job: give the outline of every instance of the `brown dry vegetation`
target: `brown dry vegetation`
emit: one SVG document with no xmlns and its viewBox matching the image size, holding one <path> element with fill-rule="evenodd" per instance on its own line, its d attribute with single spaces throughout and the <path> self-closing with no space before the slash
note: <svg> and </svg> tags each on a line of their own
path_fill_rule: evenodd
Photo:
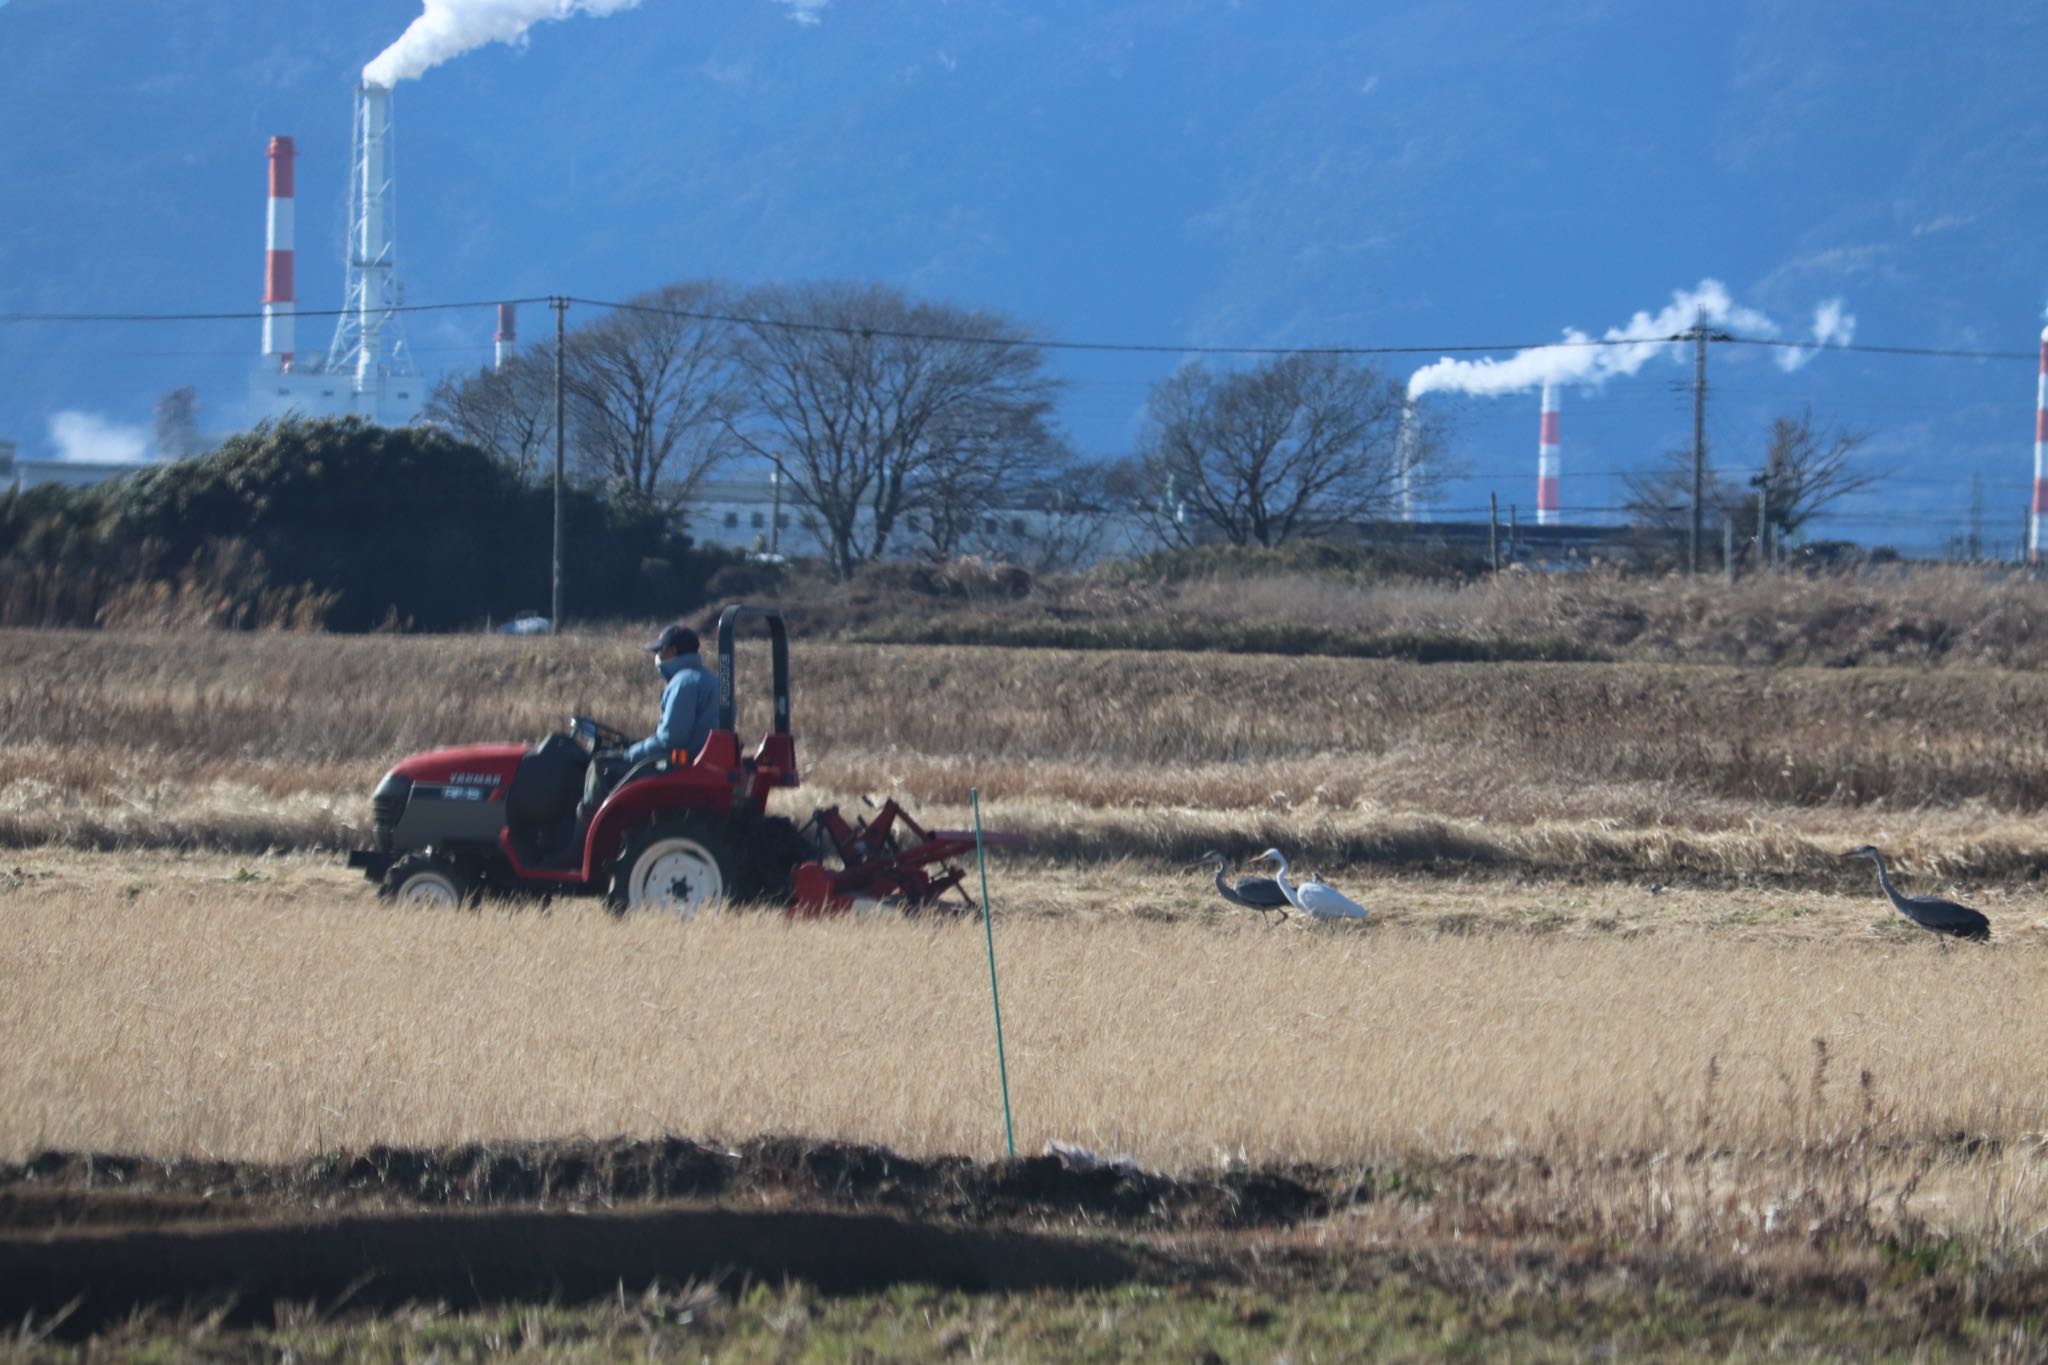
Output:
<svg viewBox="0 0 2048 1365">
<path fill-rule="evenodd" d="M 1462 582 L 1388 580 L 1373 570 L 1301 572 L 1285 555 L 1220 556 L 1214 551 L 1161 566 L 1112 566 L 1082 577 L 1042 579 L 1021 593 L 1006 573 L 965 563 L 918 570 L 889 565 L 821 595 L 806 589 L 789 606 L 813 630 L 900 641 L 1034 645 L 1090 649 L 1187 648 L 1450 660 L 1619 660 L 1760 665 L 1959 665 L 2036 668 L 2048 662 L 2048 584 L 2021 568 L 1892 566 L 1852 573 L 1746 578 L 1729 588 L 1715 576 L 1655 578 L 1604 570 L 1568 575 L 1500 574 Z"/>
<path fill-rule="evenodd" d="M 1058 1137 L 1173 1171 L 1289 1160 L 1396 1170 L 1445 1189 L 1446 1199 L 1358 1209 L 1328 1235 L 1349 1239 L 1415 1234 L 1622 1236 L 1690 1243 L 1937 1234 L 2026 1250 L 2048 1225 L 2036 1151 L 2048 1112 L 2036 1081 L 2048 1013 L 2033 951 L 1943 951 L 1921 939 L 1764 938 L 1697 926 L 1650 936 L 1439 932 L 1425 920 L 1267 932 L 1248 919 L 1040 914 L 1004 919 L 999 938 L 1011 1083 L 1022 1150 Z M 981 935 L 971 925 L 872 918 L 807 924 L 752 913 L 618 923 L 596 910 L 408 916 L 309 875 L 251 881 L 204 862 L 130 894 L 45 868 L 38 886 L 7 893 L 0 923 L 0 1028 L 15 1059 L 0 1080 L 0 1152 L 15 1158 L 46 1147 L 265 1159 L 383 1143 L 429 1145 L 556 1135 L 809 1133 L 884 1143 L 908 1153 L 1000 1154 L 1002 1139 Z"/>
<path fill-rule="evenodd" d="M 1975 883 L 2033 881 L 2048 859 L 2033 817 L 2048 794 L 2048 740 L 2024 719 L 2048 706 L 2048 675 L 2006 669 L 1766 669 L 1640 664 L 1418 664 L 1399 661 L 797 643 L 795 722 L 808 783 L 791 808 L 887 791 L 945 823 L 961 820 L 972 787 L 1041 854 L 1079 863 L 1126 856 L 1182 860 L 1215 844 L 1248 854 L 1276 842 L 1324 864 L 1688 881 L 1754 878 L 1844 888 L 1865 882 L 1830 855 L 1869 840 L 1904 854 L 1909 874 Z M 0 669 L 0 841 L 97 847 L 342 848 L 361 838 L 368 790 L 393 758 L 433 745 L 496 737 L 535 738 L 577 708 L 633 726 L 650 722 L 655 687 L 633 634 L 551 640 L 11 633 Z M 762 696 L 761 650 L 744 658 L 743 699 Z"/>
<path fill-rule="evenodd" d="M 968 790 L 1032 846 L 992 868 L 1019 1149 L 1059 1137 L 1177 1171 L 1296 1161 L 1374 1174 L 1385 1197 L 1268 1240 L 1253 1257 L 1385 1256 L 1388 1248 L 1640 1248 L 1694 1259 L 1697 1284 L 1752 1285 L 1755 1275 L 1919 1276 L 1967 1316 L 1969 1285 L 2037 1266 L 2048 1221 L 2039 1157 L 2048 1111 L 2037 1081 L 2047 909 L 2036 903 L 2045 743 L 2025 719 L 2048 703 L 2048 674 L 1984 667 L 1813 669 L 1622 663 L 1429 665 L 1383 660 L 885 645 L 797 640 L 795 722 L 807 782 L 790 808 L 892 792 L 937 824 L 965 823 Z M 362 837 L 369 787 L 396 756 L 446 742 L 541 735 L 571 709 L 644 725 L 656 692 L 636 631 L 551 640 L 23 633 L 0 637 L 0 960 L 0 1158 L 48 1147 L 281 1160 L 349 1148 L 678 1133 L 719 1141 L 780 1132 L 992 1157 L 1001 1139 L 982 940 L 974 925 L 875 919 L 796 924 L 761 912 L 618 922 L 587 903 L 417 916 L 383 905 L 331 855 Z M 1220 904 L 1187 859 L 1212 844 L 1248 854 L 1274 842 L 1370 905 L 1369 924 L 1265 926 Z M 1871 840 L 1899 853 L 1912 890 L 1959 891 L 1993 918 L 1992 947 L 1943 949 L 1895 916 L 1838 849 Z M 745 655 L 741 729 L 760 724 L 765 649 Z"/>
</svg>

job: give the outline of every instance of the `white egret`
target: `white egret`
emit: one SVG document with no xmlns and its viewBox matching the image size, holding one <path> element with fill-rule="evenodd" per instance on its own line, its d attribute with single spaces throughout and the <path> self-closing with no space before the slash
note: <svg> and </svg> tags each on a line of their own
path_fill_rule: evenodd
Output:
<svg viewBox="0 0 2048 1365">
<path fill-rule="evenodd" d="M 1288 882 L 1289 862 L 1278 849 L 1269 849 L 1259 858 L 1278 864 L 1274 880 L 1291 904 L 1315 919 L 1365 919 L 1365 908 L 1318 878 L 1296 887 Z"/>
</svg>

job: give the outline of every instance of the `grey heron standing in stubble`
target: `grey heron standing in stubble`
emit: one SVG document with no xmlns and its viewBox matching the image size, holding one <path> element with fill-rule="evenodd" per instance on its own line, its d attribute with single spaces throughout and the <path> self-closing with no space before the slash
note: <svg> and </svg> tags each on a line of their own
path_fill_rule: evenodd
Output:
<svg viewBox="0 0 2048 1365">
<path fill-rule="evenodd" d="M 1275 922 L 1268 918 L 1268 911 L 1277 911 L 1282 921 L 1288 918 L 1290 900 L 1274 879 L 1260 876 L 1242 877 L 1228 883 L 1224 875 L 1229 862 L 1220 851 L 1212 850 L 1203 854 L 1197 862 L 1214 865 L 1216 890 L 1227 901 L 1259 912 L 1263 921 L 1269 924 Z"/>
<path fill-rule="evenodd" d="M 1366 909 L 1318 878 L 1298 886 L 1291 885 L 1288 880 L 1289 867 L 1288 860 L 1277 848 L 1270 848 L 1260 856 L 1261 860 L 1274 862 L 1278 869 L 1273 879 L 1294 906 L 1315 919 L 1366 919 Z"/>
<path fill-rule="evenodd" d="M 1902 895 L 1891 882 L 1883 856 L 1875 846 L 1866 845 L 1839 855 L 1843 858 L 1865 857 L 1876 863 L 1880 887 L 1891 902 L 1907 919 L 1937 935 L 1979 942 L 1988 941 L 1990 934 L 1988 918 L 1977 910 L 1938 897 Z"/>
</svg>

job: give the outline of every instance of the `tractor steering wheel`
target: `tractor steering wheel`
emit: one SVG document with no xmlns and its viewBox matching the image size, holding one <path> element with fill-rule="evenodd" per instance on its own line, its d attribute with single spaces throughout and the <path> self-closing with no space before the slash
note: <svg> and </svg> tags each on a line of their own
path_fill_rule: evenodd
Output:
<svg viewBox="0 0 2048 1365">
<path fill-rule="evenodd" d="M 572 736 L 585 744 L 593 753 L 629 747 L 634 738 L 615 728 L 584 715 L 570 715 L 569 720 L 569 731 Z"/>
</svg>

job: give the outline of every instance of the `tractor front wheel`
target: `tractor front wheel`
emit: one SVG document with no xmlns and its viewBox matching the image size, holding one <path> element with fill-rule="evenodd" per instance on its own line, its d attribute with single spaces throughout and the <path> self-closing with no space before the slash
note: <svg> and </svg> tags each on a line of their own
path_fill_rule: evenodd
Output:
<svg viewBox="0 0 2048 1365">
<path fill-rule="evenodd" d="M 464 908 L 475 905 L 481 891 L 472 877 L 448 860 L 414 853 L 402 858 L 389 869 L 380 888 L 381 895 L 405 908 L 427 910 Z"/>
<path fill-rule="evenodd" d="M 681 819 L 657 822 L 631 832 L 612 865 L 608 899 L 615 912 L 653 910 L 687 918 L 718 902 L 746 899 L 746 890 L 738 884 L 740 865 L 723 833 L 703 820 Z"/>
</svg>

